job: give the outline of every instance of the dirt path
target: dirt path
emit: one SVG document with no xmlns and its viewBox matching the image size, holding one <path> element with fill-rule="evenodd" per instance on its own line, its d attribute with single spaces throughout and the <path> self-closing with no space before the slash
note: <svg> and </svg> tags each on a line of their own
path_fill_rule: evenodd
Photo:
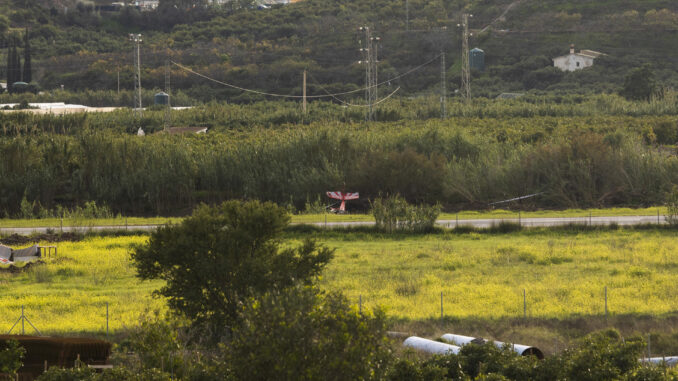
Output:
<svg viewBox="0 0 678 381">
<path fill-rule="evenodd" d="M 508 5 L 505 9 L 501 15 L 496 18 L 489 24 L 483 28 L 480 32 L 481 33 L 485 32 L 488 29 L 493 25 L 498 22 L 504 20 L 505 17 L 511 9 L 512 9 L 524 0 L 515 0 L 515 1 Z"/>
</svg>

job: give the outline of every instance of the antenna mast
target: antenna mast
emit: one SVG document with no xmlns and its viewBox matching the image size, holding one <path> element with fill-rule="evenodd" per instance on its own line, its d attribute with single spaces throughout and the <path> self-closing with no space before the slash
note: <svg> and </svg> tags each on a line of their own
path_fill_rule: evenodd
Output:
<svg viewBox="0 0 678 381">
<path fill-rule="evenodd" d="M 171 125 L 171 82 L 170 84 L 171 78 L 171 70 L 169 52 L 168 53 L 168 57 L 166 61 L 165 72 L 165 91 L 168 95 L 167 102 L 165 109 L 164 118 L 164 128 L 165 132 L 168 132 Z"/>
<path fill-rule="evenodd" d="M 369 28 L 366 26 L 358 29 L 365 32 L 365 47 L 361 48 L 364 60 L 359 62 L 366 65 L 366 96 L 367 109 L 366 120 L 369 121 L 375 120 L 375 107 L 378 97 L 377 89 L 378 79 L 377 71 L 378 55 L 378 42 L 380 41 L 380 37 L 373 37 Z"/>
<path fill-rule="evenodd" d="M 469 57 L 468 40 L 469 36 L 468 27 L 468 22 L 469 16 L 472 17 L 473 16 L 465 13 L 462 17 L 462 59 L 462 64 L 461 87 L 462 96 L 468 103 L 471 99 L 470 74 L 470 64 Z"/>
<path fill-rule="evenodd" d="M 445 52 L 441 50 L 441 98 L 440 96 L 441 104 L 441 119 L 446 119 L 446 92 L 447 94 L 446 85 L 446 73 L 445 56 Z"/>
<path fill-rule="evenodd" d="M 134 89 L 134 114 L 136 118 L 140 118 L 142 115 L 142 104 L 141 91 L 140 68 L 140 44 L 142 41 L 142 34 L 130 34 L 129 37 L 130 41 L 134 42 L 134 62 L 135 66 Z"/>
</svg>

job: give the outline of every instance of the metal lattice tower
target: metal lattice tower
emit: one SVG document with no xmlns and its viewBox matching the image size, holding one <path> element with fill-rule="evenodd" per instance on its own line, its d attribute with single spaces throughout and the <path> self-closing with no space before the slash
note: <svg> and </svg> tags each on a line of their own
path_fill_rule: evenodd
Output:
<svg viewBox="0 0 678 381">
<path fill-rule="evenodd" d="M 165 68 L 165 91 L 168 96 L 167 103 L 165 108 L 164 119 L 164 129 L 166 133 L 171 126 L 171 82 L 170 84 L 171 78 L 171 66 L 169 55 L 168 56 Z"/>
<path fill-rule="evenodd" d="M 441 54 L 441 98 L 440 96 L 441 104 L 441 119 L 446 119 L 446 92 L 447 94 L 446 85 L 446 74 L 445 55 L 444 50 Z"/>
<path fill-rule="evenodd" d="M 468 41 L 469 35 L 468 28 L 468 24 L 469 14 L 463 14 L 461 28 L 462 26 L 462 56 L 461 58 L 462 62 L 461 85 L 461 91 L 462 97 L 467 101 L 471 101 L 470 71 L 470 65 L 469 56 Z"/>
<path fill-rule="evenodd" d="M 367 107 L 366 120 L 370 121 L 375 120 L 375 107 L 378 97 L 377 85 L 378 83 L 378 74 L 377 70 L 378 58 L 378 43 L 381 39 L 378 37 L 373 37 L 368 26 L 364 27 L 361 27 L 360 30 L 365 32 L 365 47 L 360 49 L 363 53 L 363 61 L 359 62 L 366 64 L 366 91 L 365 95 Z"/>
<path fill-rule="evenodd" d="M 135 117 L 140 118 L 142 115 L 142 101 L 141 94 L 140 53 L 140 43 L 142 42 L 142 38 L 141 34 L 129 34 L 130 41 L 134 42 L 134 63 L 135 67 L 134 84 L 134 111 Z"/>
</svg>

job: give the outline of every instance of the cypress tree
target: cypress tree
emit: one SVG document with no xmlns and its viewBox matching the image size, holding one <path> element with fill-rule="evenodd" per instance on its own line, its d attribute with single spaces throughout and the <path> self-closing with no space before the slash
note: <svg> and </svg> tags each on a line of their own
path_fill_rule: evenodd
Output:
<svg viewBox="0 0 678 381">
<path fill-rule="evenodd" d="M 15 42 L 14 46 L 13 47 L 13 54 L 15 61 L 13 66 L 14 68 L 14 74 L 15 82 L 21 81 L 22 79 L 21 62 L 21 58 L 18 52 L 17 48 L 18 42 Z"/>
<path fill-rule="evenodd" d="M 23 77 L 23 81 L 29 83 L 32 81 L 31 53 L 30 46 L 29 36 L 29 32 L 26 27 L 25 37 L 24 50 L 24 60 Z"/>
<path fill-rule="evenodd" d="M 9 90 L 9 86 L 12 82 L 11 81 L 12 72 L 11 69 L 13 61 L 13 58 L 11 54 L 11 48 L 9 43 L 8 42 L 7 52 L 7 56 L 6 75 L 6 79 Z"/>
<path fill-rule="evenodd" d="M 20 75 L 21 74 L 17 75 L 16 59 L 17 59 L 16 41 L 12 38 L 10 41 L 10 45 L 8 48 L 7 78 L 7 86 L 9 91 L 12 92 L 12 85 L 16 82 L 20 80 Z"/>
</svg>

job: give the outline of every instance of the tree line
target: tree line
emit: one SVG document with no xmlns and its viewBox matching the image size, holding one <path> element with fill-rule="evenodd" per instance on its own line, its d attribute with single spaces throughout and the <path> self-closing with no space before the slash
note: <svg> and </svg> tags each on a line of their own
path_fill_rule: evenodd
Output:
<svg viewBox="0 0 678 381">
<path fill-rule="evenodd" d="M 492 202 L 535 193 L 541 195 L 520 205 L 524 208 L 564 208 L 655 205 L 663 203 L 666 194 L 678 180 L 678 157 L 660 144 L 672 144 L 678 137 L 678 125 L 674 117 L 638 118 L 601 117 L 597 118 L 463 119 L 455 121 L 423 121 L 407 126 L 397 122 L 366 125 L 358 124 L 316 123 L 306 126 L 219 132 L 214 130 L 205 135 L 169 136 L 163 133 L 142 137 L 86 127 L 73 135 L 42 133 L 20 134 L 0 139 L 0 186 L 3 190 L 0 206 L 5 217 L 16 216 L 22 199 L 51 210 L 60 205 L 71 208 L 89 201 L 110 207 L 114 213 L 175 215 L 184 214 L 201 202 L 213 203 L 231 199 L 251 199 L 268 200 L 300 210 L 329 190 L 357 191 L 367 199 L 383 194 L 399 194 L 412 203 L 440 204 L 447 210 L 486 208 Z M 87 125 L 87 116 L 73 114 L 69 119 Z M 368 209 L 368 204 L 354 203 L 357 208 Z"/>
</svg>

